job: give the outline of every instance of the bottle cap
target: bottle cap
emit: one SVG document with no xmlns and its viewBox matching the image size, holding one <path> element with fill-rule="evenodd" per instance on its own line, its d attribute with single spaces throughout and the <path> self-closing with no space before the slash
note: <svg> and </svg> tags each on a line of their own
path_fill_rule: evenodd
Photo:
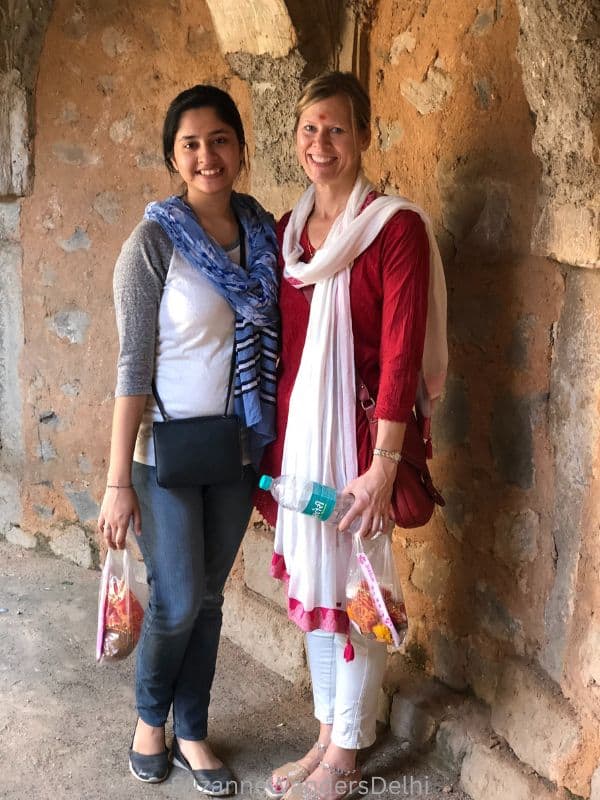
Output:
<svg viewBox="0 0 600 800">
<path fill-rule="evenodd" d="M 273 482 L 273 478 L 268 475 L 262 475 L 259 480 L 259 488 L 265 490 L 269 490 Z"/>
</svg>

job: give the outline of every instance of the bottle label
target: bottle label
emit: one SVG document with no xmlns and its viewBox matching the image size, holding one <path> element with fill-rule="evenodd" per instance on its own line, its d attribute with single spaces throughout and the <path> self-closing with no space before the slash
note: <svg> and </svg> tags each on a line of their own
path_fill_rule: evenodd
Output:
<svg viewBox="0 0 600 800">
<path fill-rule="evenodd" d="M 326 521 L 332 514 L 335 506 L 337 494 L 335 489 L 315 482 L 312 483 L 312 493 L 308 503 L 302 513 L 310 515 L 322 521 Z"/>
</svg>

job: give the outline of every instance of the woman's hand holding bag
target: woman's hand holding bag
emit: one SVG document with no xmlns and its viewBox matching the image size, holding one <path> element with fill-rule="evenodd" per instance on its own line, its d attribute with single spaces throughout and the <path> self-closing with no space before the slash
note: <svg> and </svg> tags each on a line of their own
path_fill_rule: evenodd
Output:
<svg viewBox="0 0 600 800">
<path fill-rule="evenodd" d="M 121 550 L 125 548 L 126 537 L 131 521 L 133 522 L 133 530 L 137 536 L 141 535 L 141 512 L 136 492 L 132 486 L 119 487 L 115 486 L 107 486 L 102 503 L 97 526 L 99 533 L 105 540 L 108 548 Z"/>
</svg>

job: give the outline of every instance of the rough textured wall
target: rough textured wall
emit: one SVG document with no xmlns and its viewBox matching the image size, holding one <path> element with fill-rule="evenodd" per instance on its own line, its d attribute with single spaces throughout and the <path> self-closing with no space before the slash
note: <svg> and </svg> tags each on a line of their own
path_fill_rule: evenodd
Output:
<svg viewBox="0 0 600 800">
<path fill-rule="evenodd" d="M 56 551 L 79 552 L 83 563 L 89 563 L 85 526 L 92 528 L 105 477 L 115 372 L 116 335 L 112 302 L 112 269 L 121 245 L 141 216 L 146 202 L 174 191 L 178 184 L 169 180 L 162 162 L 160 135 L 165 109 L 177 91 L 204 80 L 228 87 L 241 102 L 242 114 L 249 117 L 245 87 L 232 74 L 219 52 L 206 6 L 190 1 L 132 3 L 58 1 L 55 8 L 42 53 L 37 91 L 35 190 L 23 207 L 25 351 L 22 366 L 26 459 L 23 526 L 29 530 L 51 533 Z"/>
<path fill-rule="evenodd" d="M 598 631 L 587 621 L 596 596 L 588 577 L 598 571 L 592 466 L 597 458 L 597 338 L 598 324 L 596 275 L 565 274 L 554 262 L 530 255 L 531 232 L 539 225 L 539 189 L 554 171 L 554 196 L 568 196 L 591 200 L 596 177 L 582 156 L 560 150 L 565 141 L 556 133 L 562 113 L 549 102 L 555 128 L 537 129 L 523 87 L 542 75 L 551 97 L 565 96 L 574 69 L 583 87 L 571 100 L 574 115 L 568 141 L 593 159 L 584 130 L 592 92 L 579 62 L 569 61 L 574 45 L 564 21 L 559 41 L 565 48 L 549 55 L 529 45 L 533 24 L 519 38 L 520 20 L 516 3 L 445 3 L 433 1 L 419 4 L 381 3 L 372 36 L 371 91 L 376 119 L 375 140 L 367 160 L 367 172 L 382 185 L 416 199 L 432 214 L 445 259 L 449 296 L 450 372 L 446 392 L 434 419 L 434 470 L 449 503 L 425 530 L 401 533 L 398 544 L 413 625 L 407 651 L 448 684 L 460 690 L 469 686 L 492 707 L 492 724 L 519 757 L 545 777 L 584 795 L 598 754 L 597 717 L 599 711 L 593 689 L 598 662 Z M 517 707 L 531 708 L 541 707 L 539 723 L 519 719 Z M 553 719 L 565 738 L 554 746 L 546 740 Z M 574 166 L 567 186 L 556 172 L 576 163 L 581 174 L 576 180 Z M 594 238 L 593 218 L 581 224 L 579 238 Z M 549 165 L 540 142 L 551 149 L 555 134 L 560 139 Z M 519 727 L 530 724 L 528 743 L 520 742 Z"/>
<path fill-rule="evenodd" d="M 544 166 L 532 242 L 534 250 L 568 264 L 589 267 L 600 267 L 600 50 L 598 43 L 600 36 L 600 4 L 595 0 L 518 0 L 522 31 L 518 52 L 524 66 L 523 80 L 528 99 L 536 118 L 536 126 L 533 147 Z"/>
<path fill-rule="evenodd" d="M 551 574 L 553 545 L 549 527 L 553 487 L 547 416 L 552 327 L 558 316 L 563 293 L 562 278 L 551 263 L 529 256 L 529 237 L 539 169 L 531 150 L 532 127 L 515 54 L 518 29 L 516 9 L 506 4 L 483 11 L 470 2 L 448 5 L 430 1 L 426 13 L 406 9 L 404 4 L 388 4 L 377 19 L 372 47 L 382 55 L 372 67 L 376 138 L 367 161 L 367 172 L 382 185 L 416 199 L 433 217 L 444 254 L 449 297 L 450 372 L 445 397 L 436 414 L 434 439 L 436 475 L 449 501 L 427 530 L 403 534 L 413 595 L 424 630 L 414 629 L 415 642 L 425 646 L 436 670 L 447 670 L 450 681 L 460 687 L 477 667 L 469 658 L 474 651 L 491 659 L 510 652 L 532 657 L 538 652 L 543 628 L 543 593 Z M 443 632 L 430 639 L 432 624 Z"/>
</svg>

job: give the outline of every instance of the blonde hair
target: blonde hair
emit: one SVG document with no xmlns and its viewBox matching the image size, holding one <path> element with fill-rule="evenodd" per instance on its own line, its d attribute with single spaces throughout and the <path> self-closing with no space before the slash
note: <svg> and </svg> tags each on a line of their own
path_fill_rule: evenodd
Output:
<svg viewBox="0 0 600 800">
<path fill-rule="evenodd" d="M 371 120 L 371 105 L 369 96 L 354 74 L 349 72 L 331 71 L 320 75 L 312 79 L 305 85 L 297 102 L 295 110 L 295 130 L 297 129 L 300 117 L 305 110 L 315 103 L 337 95 L 344 95 L 350 101 L 352 121 L 357 132 L 370 132 Z"/>
</svg>

